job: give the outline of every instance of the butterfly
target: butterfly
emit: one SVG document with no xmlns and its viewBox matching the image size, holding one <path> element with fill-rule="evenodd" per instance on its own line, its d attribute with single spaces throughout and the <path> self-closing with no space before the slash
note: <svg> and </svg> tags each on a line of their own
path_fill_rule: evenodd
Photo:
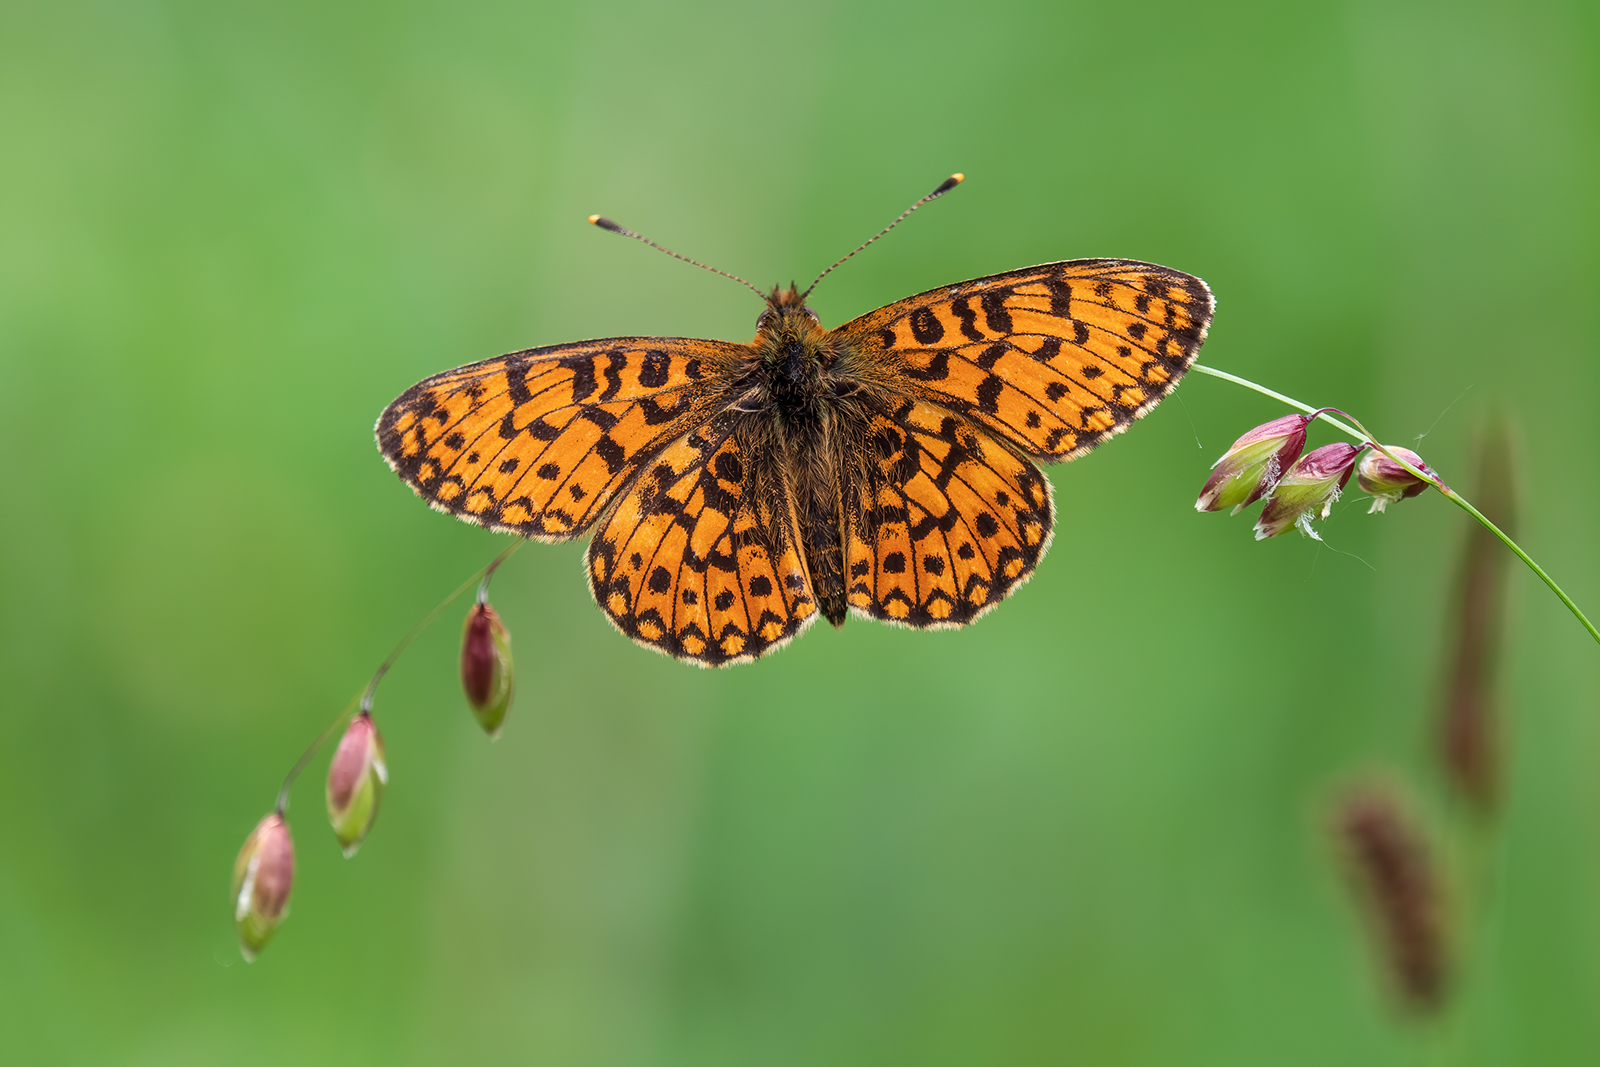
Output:
<svg viewBox="0 0 1600 1067">
<path fill-rule="evenodd" d="M 782 646 L 822 615 L 838 628 L 850 612 L 915 628 L 960 627 L 975 621 L 1030 577 L 1049 546 L 1055 517 L 1051 486 L 1035 462 L 1073 460 L 1127 427 L 1172 390 L 1196 357 L 1213 314 L 1213 295 L 1201 279 L 1159 265 L 1120 259 L 1080 259 L 1049 263 L 938 287 L 825 330 L 796 287 L 765 292 L 753 342 L 644 337 L 609 338 L 524 350 L 436 374 L 409 388 L 382 412 L 376 427 L 377 445 L 391 468 L 431 506 L 473 523 L 537 540 L 560 542 L 594 531 L 585 559 L 592 595 L 616 628 L 642 645 L 706 667 L 753 660 Z M 959 182 L 956 174 L 859 249 Z M 590 222 L 659 246 L 596 215 Z"/>
</svg>

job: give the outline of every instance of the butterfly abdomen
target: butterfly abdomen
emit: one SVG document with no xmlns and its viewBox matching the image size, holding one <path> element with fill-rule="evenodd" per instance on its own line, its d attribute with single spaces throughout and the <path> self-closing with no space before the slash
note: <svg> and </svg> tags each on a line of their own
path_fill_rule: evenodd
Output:
<svg viewBox="0 0 1600 1067">
<path fill-rule="evenodd" d="M 805 521 L 803 533 L 806 559 L 819 610 L 835 628 L 842 626 L 848 613 L 843 570 L 843 553 L 836 513 L 831 516 L 812 511 Z"/>
<path fill-rule="evenodd" d="M 797 505 L 799 533 L 806 565 L 819 611 L 836 628 L 842 625 L 848 613 L 844 572 L 844 558 L 840 516 L 840 469 L 834 461 L 831 436 L 834 420 L 828 417 L 814 428 L 814 434 L 789 441 L 789 469 Z"/>
</svg>

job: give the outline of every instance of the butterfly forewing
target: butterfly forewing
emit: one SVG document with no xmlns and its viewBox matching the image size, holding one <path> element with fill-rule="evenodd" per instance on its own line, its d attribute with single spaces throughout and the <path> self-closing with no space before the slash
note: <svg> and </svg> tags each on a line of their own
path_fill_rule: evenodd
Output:
<svg viewBox="0 0 1600 1067">
<path fill-rule="evenodd" d="M 739 443 L 737 416 L 724 415 L 673 442 L 656 456 L 619 500 L 592 541 L 587 556 L 592 594 L 616 626 L 635 641 L 704 666 L 750 660 L 786 642 L 817 617 L 815 603 L 798 553 L 792 512 L 781 484 L 758 490 L 761 459 Z"/>
<path fill-rule="evenodd" d="M 1211 291 L 1198 278 L 1152 264 L 1115 259 L 1088 259 L 1047 264 L 947 286 L 902 300 L 847 323 L 836 330 L 863 363 L 897 368 L 907 392 L 961 412 L 1031 455 L 1048 460 L 1074 459 L 1139 418 L 1172 389 L 1196 357 L 1213 313 Z"/>
<path fill-rule="evenodd" d="M 875 618 L 917 627 L 961 626 L 974 620 L 1027 579 L 1048 545 L 1054 518 L 1049 483 L 1036 467 L 964 417 L 930 403 L 908 401 L 892 412 L 881 412 L 873 418 L 871 461 L 860 520 L 849 530 L 846 541 L 847 601 L 855 608 Z"/>
<path fill-rule="evenodd" d="M 435 375 L 406 391 L 383 412 L 376 427 L 380 449 L 392 468 L 430 505 L 472 522 L 542 540 L 569 540 L 595 521 L 609 500 L 659 449 L 705 419 L 714 392 L 705 385 L 748 351 L 745 346 L 716 341 L 672 338 L 618 338 L 527 350 Z"/>
</svg>

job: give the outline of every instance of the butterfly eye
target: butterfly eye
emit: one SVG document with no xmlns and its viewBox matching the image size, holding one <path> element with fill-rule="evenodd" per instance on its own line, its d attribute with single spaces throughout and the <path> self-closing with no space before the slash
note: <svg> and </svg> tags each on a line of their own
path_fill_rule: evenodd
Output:
<svg viewBox="0 0 1600 1067">
<path fill-rule="evenodd" d="M 772 322 L 773 313 L 770 308 L 760 312 L 756 321 L 756 328 L 758 332 L 768 326 Z"/>
<path fill-rule="evenodd" d="M 803 312 L 815 323 L 820 324 L 818 317 L 810 307 L 802 305 Z"/>
</svg>

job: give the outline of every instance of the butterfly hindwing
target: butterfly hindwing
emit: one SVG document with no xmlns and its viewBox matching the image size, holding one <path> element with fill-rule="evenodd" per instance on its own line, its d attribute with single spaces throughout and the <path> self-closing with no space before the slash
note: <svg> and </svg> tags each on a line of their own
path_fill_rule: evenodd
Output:
<svg viewBox="0 0 1600 1067">
<path fill-rule="evenodd" d="M 734 416 L 724 415 L 672 442 L 653 459 L 607 515 L 586 554 L 592 593 L 617 628 L 635 641 L 707 667 L 749 660 L 780 647 L 816 618 L 817 609 L 796 545 L 794 521 L 781 483 L 757 490 L 760 460 L 741 439 Z"/>
<path fill-rule="evenodd" d="M 709 385 L 726 366 L 745 355 L 746 346 L 716 341 L 673 338 L 618 338 L 527 350 L 444 372 L 414 385 L 385 409 L 375 427 L 381 452 L 392 468 L 429 504 L 471 522 L 541 540 L 572 539 L 593 522 L 615 494 L 657 450 L 705 417 Z"/>
<path fill-rule="evenodd" d="M 836 330 L 866 367 L 877 367 L 902 380 L 907 391 L 961 413 L 1035 457 L 1052 461 L 1075 458 L 1127 427 L 1171 391 L 1195 359 L 1211 319 L 1214 303 L 1204 281 L 1154 264 L 1112 259 L 1087 259 L 1053 263 L 946 286 L 904 299 L 842 325 Z"/>
<path fill-rule="evenodd" d="M 906 401 L 897 409 L 872 416 L 869 465 L 860 508 L 845 537 L 848 604 L 871 617 L 916 627 L 961 626 L 973 621 L 1028 578 L 1049 544 L 1054 518 L 1050 485 L 1038 468 L 963 416 L 929 403 Z"/>
</svg>

